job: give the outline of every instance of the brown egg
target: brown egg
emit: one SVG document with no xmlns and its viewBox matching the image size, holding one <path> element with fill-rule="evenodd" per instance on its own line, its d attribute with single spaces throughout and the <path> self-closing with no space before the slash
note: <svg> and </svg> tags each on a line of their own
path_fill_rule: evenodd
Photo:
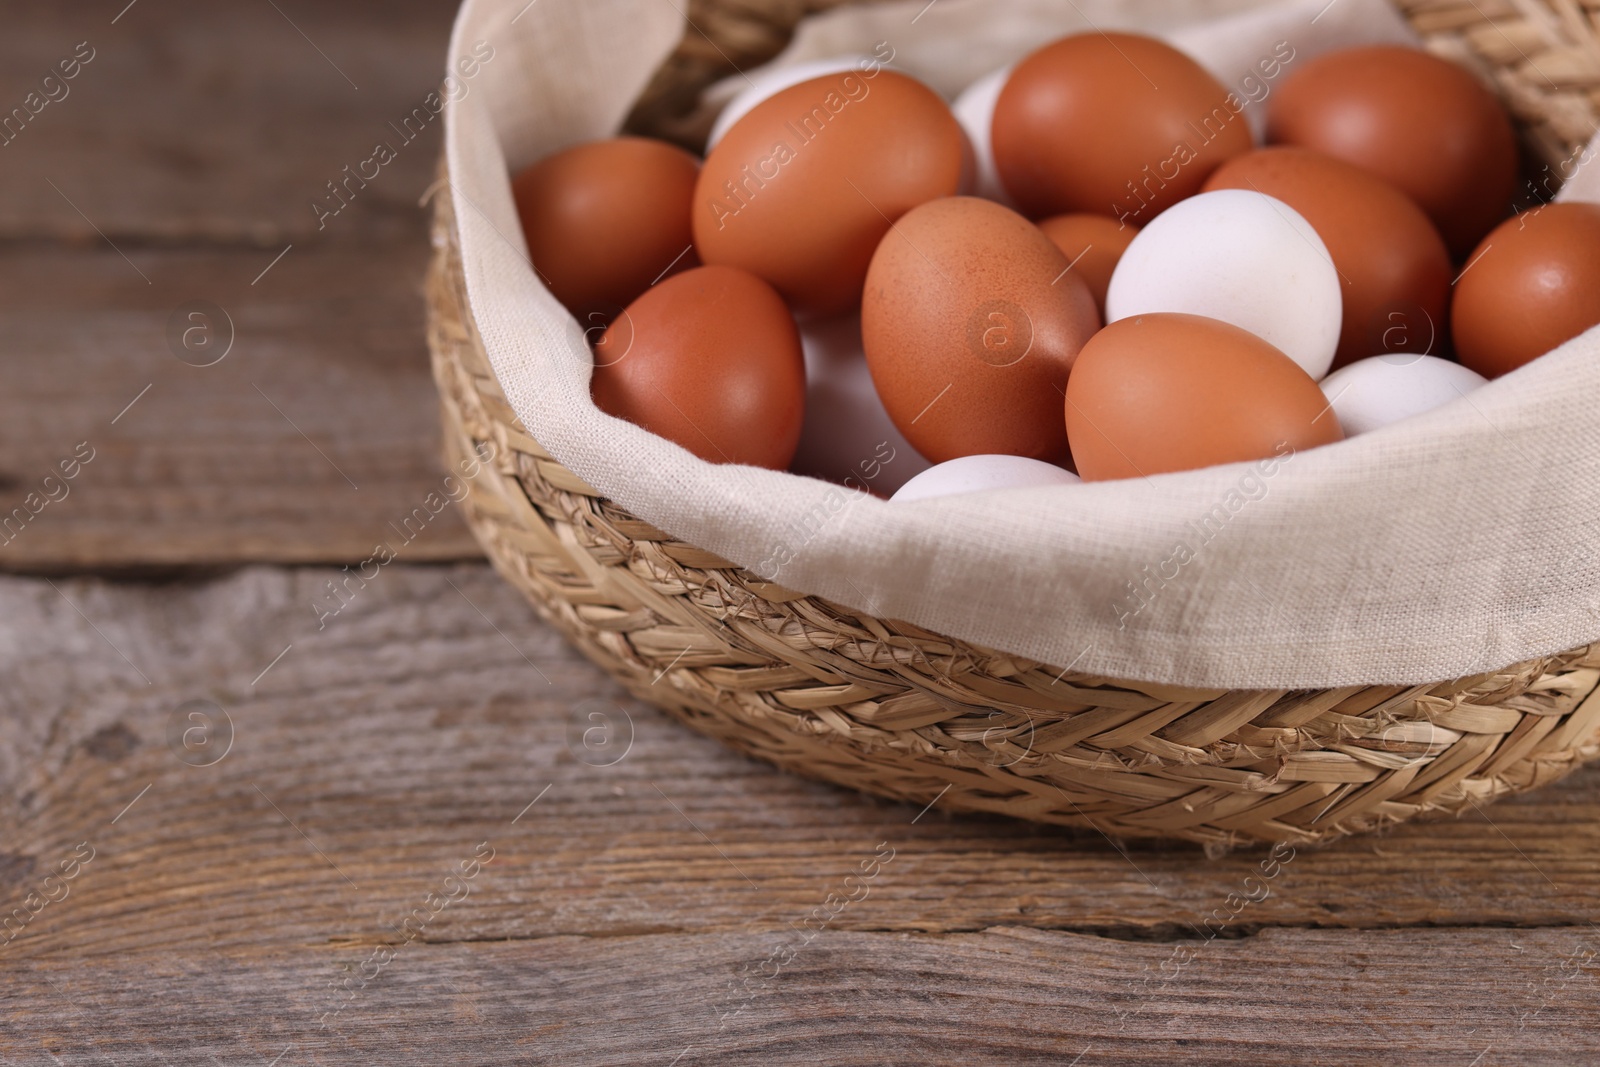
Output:
<svg viewBox="0 0 1600 1067">
<path fill-rule="evenodd" d="M 576 145 L 550 156 L 521 171 L 512 182 L 513 194 L 534 268 L 556 298 L 587 325 L 606 322 L 666 272 L 695 266 L 689 213 L 699 165 L 694 156 L 672 145 L 642 138 L 624 137 Z"/>
<path fill-rule="evenodd" d="M 1518 169 L 1517 141 L 1508 116 L 1494 96 L 1463 68 L 1420 50 L 1397 46 L 1371 46 L 1334 52 L 1317 58 L 1291 74 L 1268 102 L 1268 141 L 1308 147 L 1351 163 L 1387 180 L 1417 202 L 1436 225 L 1454 256 L 1464 255 L 1510 210 Z"/>
<path fill-rule="evenodd" d="M 1452 308 L 1452 326 L 1459 362 L 1490 379 L 1508 373 L 1600 323 L 1600 205 L 1574 202 L 1545 205 L 1506 221 L 1489 234 L 1470 260 L 1457 282 Z"/>
<path fill-rule="evenodd" d="M 1138 232 L 1137 227 L 1100 214 L 1071 214 L 1052 217 L 1039 223 L 1039 228 L 1067 257 L 1074 273 L 1079 274 L 1087 284 L 1103 320 L 1105 299 L 1111 275 L 1122 254 Z"/>
<path fill-rule="evenodd" d="M 1342 431 L 1317 383 L 1288 356 L 1253 334 L 1218 320 L 1180 313 L 1156 313 L 1120 320 L 1096 334 L 1081 351 L 1066 391 L 1065 422 L 1080 475 L 1086 481 L 1108 480 L 1201 468 L 1219 464 L 1263 459 L 1342 440 Z"/>
<path fill-rule="evenodd" d="M 975 454 L 1014 454 L 1061 464 L 1068 460 L 1067 440 L 1060 414 L 1061 398 L 1075 357 L 1100 323 L 1089 288 L 1062 253 L 1030 222 L 996 202 L 959 196 L 935 201 L 912 210 L 885 236 L 870 264 L 862 305 L 862 342 L 873 381 L 892 421 L 913 446 L 933 463 Z"/>
<path fill-rule="evenodd" d="M 720 265 L 690 269 L 651 287 L 622 313 L 596 344 L 591 393 L 599 409 L 659 434 L 709 462 L 746 464 L 786 470 L 796 452 L 802 424 L 806 383 L 799 334 L 790 312 L 771 286 L 748 272 Z"/>
<path fill-rule="evenodd" d="M 1095 32 L 1065 37 L 1036 51 L 1017 64 L 996 101 L 991 127 L 992 152 L 1002 183 L 1024 213 L 1034 218 L 1064 213 L 1099 212 L 1142 226 L 1173 203 L 1194 194 L 1216 166 L 1253 146 L 1248 124 L 1241 116 L 1244 103 L 1189 57 L 1159 40 L 1132 34 Z"/>
<path fill-rule="evenodd" d="M 1437 352 L 1443 349 L 1452 265 L 1442 238 L 1415 202 L 1388 183 L 1359 168 L 1305 148 L 1273 147 L 1246 154 L 1223 165 L 1208 180 L 1204 189 L 1246 189 L 1272 196 L 1298 211 L 1322 239 L 1340 276 L 1344 318 L 1333 368 L 1388 351 Z"/>
<path fill-rule="evenodd" d="M 897 72 L 881 70 L 834 73 L 795 85 L 763 101 L 735 123 L 711 151 L 695 191 L 693 225 L 696 248 L 704 262 L 739 266 L 769 281 L 799 311 L 824 315 L 854 309 L 874 250 L 895 219 L 920 203 L 956 192 L 962 179 L 966 139 L 945 102 L 920 82 Z"/>
</svg>

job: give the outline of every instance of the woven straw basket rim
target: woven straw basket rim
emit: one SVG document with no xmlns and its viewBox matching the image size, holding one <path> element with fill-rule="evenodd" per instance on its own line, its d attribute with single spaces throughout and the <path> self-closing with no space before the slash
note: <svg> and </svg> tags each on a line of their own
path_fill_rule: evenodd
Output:
<svg viewBox="0 0 1600 1067">
<path fill-rule="evenodd" d="M 435 256 L 428 278 L 429 342 L 451 464 L 480 449 L 493 455 L 467 496 L 467 519 L 498 571 L 528 596 L 542 616 L 638 697 L 741 750 L 797 772 L 888 797 L 1095 829 L 1116 837 L 1176 837 L 1218 848 L 1253 842 L 1319 843 L 1418 817 L 1454 813 L 1552 781 L 1600 753 L 1600 644 L 1436 685 L 1350 687 L 1327 690 L 1204 690 L 1092 677 L 988 649 L 770 585 L 726 560 L 675 539 L 619 508 L 562 466 L 522 426 L 495 378 L 469 309 L 450 198 L 435 196 Z M 1400 6 L 1435 52 L 1463 61 L 1495 84 L 1519 121 L 1532 154 L 1553 164 L 1569 158 L 1593 133 L 1600 110 L 1600 0 L 1402 0 Z M 704 118 L 683 118 L 684 105 L 732 62 L 758 63 L 778 51 L 799 15 L 834 2 L 707 0 L 690 11 L 695 26 L 716 41 L 691 33 L 645 94 L 629 126 L 684 141 Z"/>
</svg>

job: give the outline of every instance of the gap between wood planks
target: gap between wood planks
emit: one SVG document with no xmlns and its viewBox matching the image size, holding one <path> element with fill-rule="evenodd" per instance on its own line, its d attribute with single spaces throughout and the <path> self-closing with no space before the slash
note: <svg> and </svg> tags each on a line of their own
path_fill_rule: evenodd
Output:
<svg viewBox="0 0 1600 1067">
<path fill-rule="evenodd" d="M 1571 932 L 1592 943 L 1600 955 L 1600 927 L 1590 923 L 1563 921 L 1512 923 L 1410 921 L 1351 926 L 1292 920 L 1250 923 L 1224 928 L 1213 938 L 1178 923 L 1162 923 L 1147 927 L 1130 924 L 1106 925 L 1065 921 L 1033 922 L 1020 918 L 1003 923 L 900 926 L 845 921 L 832 928 L 849 933 L 936 938 L 1020 930 L 1074 935 L 1118 943 L 1164 945 L 1207 944 L 1213 941 L 1249 941 L 1272 931 L 1311 931 L 1376 934 L 1388 931 L 1503 931 L 1514 934 L 1520 931 Z M 721 926 L 621 926 L 600 930 L 556 930 L 534 933 L 420 937 L 412 944 L 436 946 L 536 942 L 567 938 L 604 939 L 674 936 L 693 937 L 726 934 L 782 933 L 792 928 L 784 923 L 739 922 Z M 387 938 L 353 935 L 301 943 L 302 948 L 372 948 L 389 942 Z M 43 960 L 84 957 L 43 954 L 29 958 Z"/>
<path fill-rule="evenodd" d="M 427 928 L 438 943 L 750 930 L 806 915 L 877 841 L 900 850 L 891 870 L 835 927 L 891 932 L 958 932 L 1019 925 L 1178 945 L 1260 871 L 1261 849 L 1208 860 L 1196 848 L 1112 847 L 1090 831 L 1070 832 L 1004 819 L 929 811 L 811 782 L 744 757 L 633 700 L 543 624 L 519 595 L 483 564 L 446 567 L 389 565 L 321 630 L 313 606 L 342 571 L 254 566 L 208 582 L 152 585 L 0 578 L 0 821 L 9 828 L 0 852 L 0 899 L 27 893 L 33 871 L 82 839 L 95 840 L 103 856 L 9 951 L 23 956 L 104 958 L 126 952 L 375 942 L 429 890 L 430 872 L 486 838 L 499 850 L 492 886 Z M 1600 771 L 1592 769 L 1459 821 L 1411 824 L 1386 835 L 1298 853 L 1264 895 L 1222 923 L 1223 940 L 1254 940 L 1269 929 L 1577 929 L 1594 918 L 1600 865 Z M 171 746 L 172 717 L 194 699 L 213 701 L 234 723 L 233 746 L 216 766 L 185 766 Z M 617 761 L 600 767 L 584 741 L 599 707 L 628 742 Z"/>
<path fill-rule="evenodd" d="M 294 1047 L 295 1063 L 334 1058 L 401 1064 L 439 1062 L 436 1051 L 413 1046 L 427 1035 L 452 1042 L 451 1062 L 506 1062 L 504 1044 L 546 1062 L 785 1062 L 954 1062 L 998 1063 L 1169 1064 L 1201 1045 L 1211 1063 L 1272 1064 L 1311 1062 L 1502 1063 L 1588 1063 L 1600 1049 L 1594 983 L 1561 968 L 1572 947 L 1554 932 L 1525 931 L 1509 939 L 1490 931 L 1276 931 L 1261 941 L 1217 943 L 1175 968 L 1169 947 L 1104 941 L 1076 935 L 999 926 L 981 933 L 936 937 L 824 931 L 813 938 L 755 933 L 439 945 L 402 949 L 370 977 L 356 952 L 336 963 L 325 952 L 227 951 L 105 960 L 92 970 L 46 960 L 13 966 L 5 993 L 13 1014 L 0 1032 L 0 1051 L 27 1067 L 44 1062 L 38 1049 L 137 1053 L 152 1038 L 178 1063 L 207 1062 L 206 1055 L 244 1052 L 264 1063 Z M 51 1038 L 33 1037 L 45 1018 Z"/>
<path fill-rule="evenodd" d="M 424 347 L 420 283 L 427 248 L 406 244 L 386 247 L 327 245 L 295 250 L 254 290 L 249 283 L 271 257 L 255 251 L 175 249 L 132 253 L 155 284 L 151 287 L 111 250 L 21 253 L 0 249 L 0 289 L 33 294 L 29 302 L 0 308 L 0 331 L 17 352 L 0 405 L 0 515 L 9 516 L 35 492 L 35 517 L 0 543 L 0 572 L 48 574 L 167 572 L 262 562 L 356 564 L 442 486 L 446 471 L 439 457 L 438 401 Z M 477 559 L 482 554 L 452 505 L 406 548 L 403 561 Z M 59 500 L 42 505 L 44 482 L 77 448 L 93 454 Z M 178 344 L 187 329 L 200 329 L 226 354 L 203 367 Z M 212 304 L 198 327 L 173 319 L 197 300 Z"/>
</svg>

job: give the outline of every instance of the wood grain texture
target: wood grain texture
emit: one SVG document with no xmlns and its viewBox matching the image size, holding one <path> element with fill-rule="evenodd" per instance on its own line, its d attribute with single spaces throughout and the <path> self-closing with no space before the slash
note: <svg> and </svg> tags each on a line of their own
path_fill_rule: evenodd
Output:
<svg viewBox="0 0 1600 1067">
<path fill-rule="evenodd" d="M 132 264 L 110 249 L 75 251 L 54 247 L 0 249 L 0 329 L 7 351 L 0 416 L 0 517 L 9 516 L 83 442 L 95 455 L 59 498 L 0 536 L 0 569 L 56 573 L 77 568 L 232 564 L 248 561 L 359 562 L 442 482 L 437 407 L 423 343 L 419 285 L 425 250 L 419 241 L 352 247 L 294 249 L 253 285 L 272 257 L 251 249 L 127 249 Z M 173 310 L 195 299 L 212 301 L 233 321 L 233 347 L 220 362 L 203 367 L 180 361 L 169 327 Z M 476 557 L 478 547 L 453 512 L 406 549 L 405 561 Z M 213 344 L 225 341 L 226 324 L 217 318 Z"/>
<path fill-rule="evenodd" d="M 418 236 L 414 203 L 432 179 L 440 141 L 434 121 L 321 231 L 311 204 L 345 168 L 371 156 L 376 140 L 397 138 L 392 129 L 438 85 L 444 73 L 446 40 L 457 4 L 450 0 L 358 0 L 334 4 L 295 0 L 217 6 L 200 0 L 95 0 L 89 3 L 42 5 L 6 0 L 0 6 L 0 111 L 8 113 L 83 41 L 94 56 L 67 85 L 67 96 L 44 107 L 0 152 L 0 238 L 64 238 L 87 244 L 102 242 L 97 229 L 118 242 L 242 242 L 275 252 L 291 241 L 365 241 L 377 236 Z"/>
<path fill-rule="evenodd" d="M 0 4 L 0 113 L 10 112 L 82 41 L 94 52 L 66 89 L 0 147 L 0 334 L 7 357 L 0 403 L 0 516 L 11 515 L 81 441 L 96 455 L 63 499 L 43 507 L 21 535 L 0 537 L 0 570 L 52 573 L 224 565 L 253 561 L 360 562 L 391 521 L 400 523 L 440 481 L 436 400 L 428 375 L 418 289 L 428 243 L 419 198 L 432 182 L 440 143 L 437 118 L 407 143 L 393 130 L 439 84 L 454 3 L 448 0 L 326 5 L 287 0 L 220 11 L 198 0 L 106 1 L 79 5 Z M 191 300 L 210 300 L 232 318 L 235 346 L 216 367 L 186 366 L 172 353 L 168 316 Z M 367 158 L 380 138 L 398 143 L 398 156 L 321 227 L 312 206 L 346 167 Z M 410 561 L 477 557 L 472 537 L 452 513 L 407 549 Z"/>
<path fill-rule="evenodd" d="M 425 940 L 458 941 L 773 929 L 809 913 L 883 842 L 898 853 L 865 899 L 830 924 L 837 929 L 945 933 L 1007 924 L 1150 938 L 1246 933 L 1271 926 L 1572 926 L 1600 918 L 1600 774 L 1593 770 L 1460 821 L 1425 824 L 1295 857 L 1266 879 L 1260 850 L 1211 861 L 1194 848 L 1132 847 L 1004 819 L 948 816 L 805 781 L 732 753 L 629 698 L 542 625 L 509 587 L 481 565 L 432 568 L 386 566 L 319 630 L 318 609 L 338 571 L 255 568 L 204 583 L 154 584 L 0 578 L 0 824 L 7 827 L 0 872 L 1 913 L 13 907 L 81 841 L 97 852 L 63 902 L 47 906 L 2 952 L 11 958 L 108 958 L 122 953 L 274 949 L 380 939 L 482 841 L 495 848 L 495 893 L 475 895 L 427 925 Z M 175 711 L 193 699 L 215 702 L 233 722 L 232 750 L 213 766 L 186 766 L 168 735 Z"/>
<path fill-rule="evenodd" d="M 1587 1064 L 1600 1060 L 1599 948 L 1600 768 L 1474 815 L 1269 861 L 1261 850 L 1221 857 L 885 802 L 782 774 L 695 735 L 629 697 L 534 618 L 531 608 L 482 564 L 417 565 L 478 555 L 450 507 L 411 541 L 397 528 L 443 481 L 417 292 L 427 247 L 417 199 L 432 180 L 438 132 L 429 129 L 320 232 L 309 201 L 436 84 L 454 0 L 216 5 L 187 0 L 0 3 L 0 107 L 9 108 L 82 39 L 98 51 L 71 89 L 0 153 L 0 518 L 85 440 L 96 452 L 69 489 L 0 545 L 0 577 L 0 1064 L 873 1062 Z M 179 363 L 165 332 L 173 308 L 194 298 L 215 301 L 234 318 L 236 347 L 212 368 Z M 364 581 L 339 570 L 239 564 L 362 561 L 381 540 L 399 555 Z M 862 862 L 894 850 L 864 884 Z"/>
<path fill-rule="evenodd" d="M 680 936 L 556 937 L 517 942 L 398 946 L 380 969 L 367 946 L 309 946 L 293 951 L 139 955 L 106 961 L 91 972 L 41 960 L 14 968 L 0 993 L 0 1055 L 18 1067 L 76 1062 L 214 1064 L 384 1063 L 675 1064 L 729 1063 L 1166 1065 L 1171 1063 L 1496 1065 L 1593 1063 L 1600 1054 L 1600 1030 L 1586 1023 L 1600 1006 L 1590 960 L 1596 938 L 1569 931 L 1269 931 L 1257 937 L 1180 945 L 1123 942 L 1060 932 L 997 928 L 943 937 L 822 931 L 807 941 L 793 930 Z M 503 893 L 492 865 L 481 874 L 483 898 Z M 21 1005 L 48 1007 L 51 1016 L 17 1014 Z"/>
</svg>

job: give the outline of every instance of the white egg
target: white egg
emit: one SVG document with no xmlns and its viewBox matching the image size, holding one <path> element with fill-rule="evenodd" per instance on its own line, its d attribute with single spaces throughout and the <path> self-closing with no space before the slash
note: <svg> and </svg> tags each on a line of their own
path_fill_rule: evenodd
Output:
<svg viewBox="0 0 1600 1067">
<path fill-rule="evenodd" d="M 882 61 L 866 55 L 852 54 L 824 59 L 814 60 L 779 69 L 753 72 L 746 76 L 747 86 L 729 102 L 713 123 L 706 145 L 707 153 L 738 120 L 762 102 L 785 89 L 817 77 L 853 70 L 870 71 L 887 68 Z"/>
<path fill-rule="evenodd" d="M 1435 409 L 1486 384 L 1487 379 L 1459 364 L 1432 356 L 1407 353 L 1392 353 L 1360 360 L 1331 373 L 1320 383 L 1347 437 L 1362 434 Z"/>
<path fill-rule="evenodd" d="M 889 495 L 931 465 L 905 439 L 889 418 L 876 391 L 863 354 L 859 316 L 847 315 L 801 322 L 800 329 L 806 367 L 807 391 L 801 439 L 791 470 L 884 495 Z"/>
<path fill-rule="evenodd" d="M 1013 67 L 1008 66 L 982 77 L 966 87 L 952 104 L 952 111 L 966 134 L 973 155 L 976 171 L 971 194 L 1011 206 L 1015 206 L 1001 183 L 993 158 L 990 133 L 995 103 Z"/>
<path fill-rule="evenodd" d="M 890 499 L 897 501 L 912 501 L 992 489 L 1039 487 L 1080 483 L 1079 477 L 1071 472 L 1043 461 L 1011 455 L 974 455 L 951 460 L 931 467 L 905 483 Z"/>
<path fill-rule="evenodd" d="M 1275 198 L 1250 190 L 1218 190 L 1182 200 L 1155 218 L 1135 237 L 1114 269 L 1106 297 L 1107 323 L 1145 313 L 1176 312 L 1205 316 L 1234 324 L 1270 342 L 1318 380 L 1329 371 L 1338 342 L 1343 317 L 1340 278 L 1321 238 L 1298 212 Z"/>
</svg>

